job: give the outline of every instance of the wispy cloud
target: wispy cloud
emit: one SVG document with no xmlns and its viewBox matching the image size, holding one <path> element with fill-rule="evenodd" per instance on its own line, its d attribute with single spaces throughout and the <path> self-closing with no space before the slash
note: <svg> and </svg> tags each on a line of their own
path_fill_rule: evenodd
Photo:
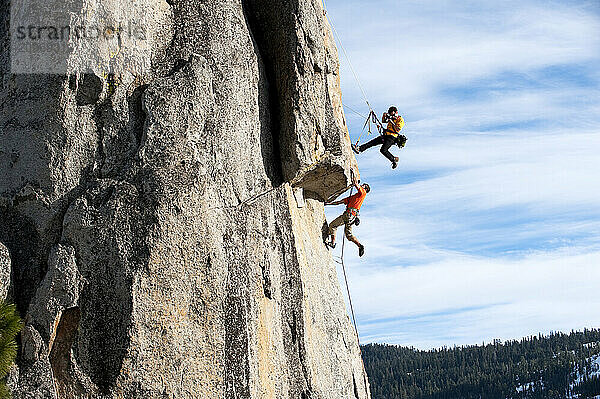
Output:
<svg viewBox="0 0 600 399">
<path fill-rule="evenodd" d="M 588 252 L 589 248 L 564 248 L 556 251 L 535 253 L 515 260 L 465 256 L 458 253 L 448 254 L 441 260 L 424 265 L 354 270 L 351 280 L 352 291 L 360 301 L 354 301 L 363 342 L 375 341 L 427 347 L 426 342 L 436 342 L 434 346 L 488 342 L 495 338 L 512 339 L 539 332 L 596 326 L 600 323 L 597 310 L 600 306 L 600 298 L 595 294 L 600 276 L 598 265 L 600 254 L 598 246 L 594 252 Z"/>
<path fill-rule="evenodd" d="M 598 47 L 600 43 L 600 23 L 597 15 L 589 12 L 594 2 L 578 6 L 556 2 L 503 2 L 493 3 L 421 1 L 392 2 L 378 1 L 365 5 L 351 1 L 341 3 L 329 2 L 335 16 L 334 21 L 355 67 L 368 92 L 385 103 L 405 100 L 416 101 L 441 85 L 456 84 L 508 71 L 529 71 L 551 65 L 578 63 L 598 59 Z M 345 97 L 360 98 L 353 82 L 348 78 L 344 82 Z"/>
<path fill-rule="evenodd" d="M 502 2 L 377 1 L 367 2 L 328 0 L 329 12 L 371 101 L 380 112 L 392 104 L 398 105 L 406 121 L 407 148 L 391 150 L 401 156 L 400 167 L 392 172 L 387 161 L 374 149 L 358 156 L 362 178 L 373 187 L 361 211 L 363 223 L 355 232 L 367 247 L 366 260 L 349 251 L 348 260 L 362 340 L 415 345 L 421 347 L 474 343 L 495 338 L 514 338 L 533 333 L 600 325 L 599 299 L 592 294 L 600 284 L 600 157 L 600 26 L 600 10 L 596 1 L 563 3 L 550 1 Z M 362 98 L 350 72 L 342 67 L 343 100 L 354 108 L 361 107 Z M 347 111 L 352 138 L 356 139 L 364 121 Z M 334 217 L 337 210 L 328 210 L 329 218 Z"/>
</svg>

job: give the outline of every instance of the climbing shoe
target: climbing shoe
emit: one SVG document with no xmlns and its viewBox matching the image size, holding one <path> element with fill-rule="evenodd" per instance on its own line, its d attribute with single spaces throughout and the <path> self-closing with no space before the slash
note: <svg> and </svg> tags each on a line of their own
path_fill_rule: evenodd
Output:
<svg viewBox="0 0 600 399">
<path fill-rule="evenodd" d="M 353 151 L 357 154 L 361 153 L 360 152 L 360 150 L 358 146 L 356 145 L 358 144 L 352 144 L 351 147 Z"/>
<path fill-rule="evenodd" d="M 361 258 L 364 254 L 364 252 L 365 250 L 363 245 L 359 245 L 359 256 L 361 256 Z"/>
<path fill-rule="evenodd" d="M 394 161 L 392 163 L 392 169 L 395 169 L 398 165 L 399 158 L 398 157 L 394 157 Z"/>
</svg>

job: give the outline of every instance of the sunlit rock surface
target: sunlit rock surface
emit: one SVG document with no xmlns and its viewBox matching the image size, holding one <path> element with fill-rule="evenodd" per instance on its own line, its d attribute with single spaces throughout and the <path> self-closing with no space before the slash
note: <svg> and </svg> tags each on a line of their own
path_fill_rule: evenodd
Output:
<svg viewBox="0 0 600 399">
<path fill-rule="evenodd" d="M 148 39 L 152 49 L 151 68 L 140 75 L 124 72 L 115 77 L 98 71 L 52 75 L 12 74 L 6 36 L 2 38 L 0 109 L 0 240 L 10 250 L 16 304 L 26 321 L 18 363 L 9 380 L 15 398 L 369 398 L 369 394 L 356 337 L 346 312 L 333 261 L 321 240 L 325 221 L 322 201 L 342 191 L 349 183 L 349 171 L 355 164 L 342 111 L 337 52 L 319 1 L 155 1 L 150 1 Z M 127 8 L 98 0 L 81 2 L 82 10 L 118 8 L 119 16 L 127 16 Z M 4 1 L 0 9 L 3 23 L 10 18 L 9 5 Z M 78 53 L 74 52 L 68 61 L 77 64 Z"/>
</svg>

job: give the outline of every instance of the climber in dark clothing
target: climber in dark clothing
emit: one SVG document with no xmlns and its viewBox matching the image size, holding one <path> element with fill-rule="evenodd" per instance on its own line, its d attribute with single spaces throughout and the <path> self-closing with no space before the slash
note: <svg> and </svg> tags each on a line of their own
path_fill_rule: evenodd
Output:
<svg viewBox="0 0 600 399">
<path fill-rule="evenodd" d="M 399 133 L 404 126 L 404 121 L 402 116 L 398 115 L 398 111 L 395 106 L 391 106 L 388 111 L 389 112 L 383 114 L 382 122 L 388 124 L 381 135 L 360 146 L 352 145 L 353 150 L 357 154 L 377 145 L 381 145 L 380 152 L 392 162 L 392 169 L 396 169 L 399 158 L 394 156 L 389 151 L 390 147 L 396 143 L 401 148 L 403 148 L 407 138 Z"/>
</svg>

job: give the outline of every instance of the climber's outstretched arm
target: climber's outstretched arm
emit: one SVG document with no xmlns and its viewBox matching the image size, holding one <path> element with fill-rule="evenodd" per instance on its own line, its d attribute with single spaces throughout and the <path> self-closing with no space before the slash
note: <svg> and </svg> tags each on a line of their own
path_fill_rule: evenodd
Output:
<svg viewBox="0 0 600 399">
<path fill-rule="evenodd" d="M 351 173 L 352 184 L 358 191 L 359 187 L 359 183 L 356 177 L 356 175 L 355 173 Z"/>
<path fill-rule="evenodd" d="M 327 203 L 326 201 L 325 205 L 339 205 L 344 203 L 344 202 L 343 198 L 342 200 L 331 202 Z"/>
</svg>

